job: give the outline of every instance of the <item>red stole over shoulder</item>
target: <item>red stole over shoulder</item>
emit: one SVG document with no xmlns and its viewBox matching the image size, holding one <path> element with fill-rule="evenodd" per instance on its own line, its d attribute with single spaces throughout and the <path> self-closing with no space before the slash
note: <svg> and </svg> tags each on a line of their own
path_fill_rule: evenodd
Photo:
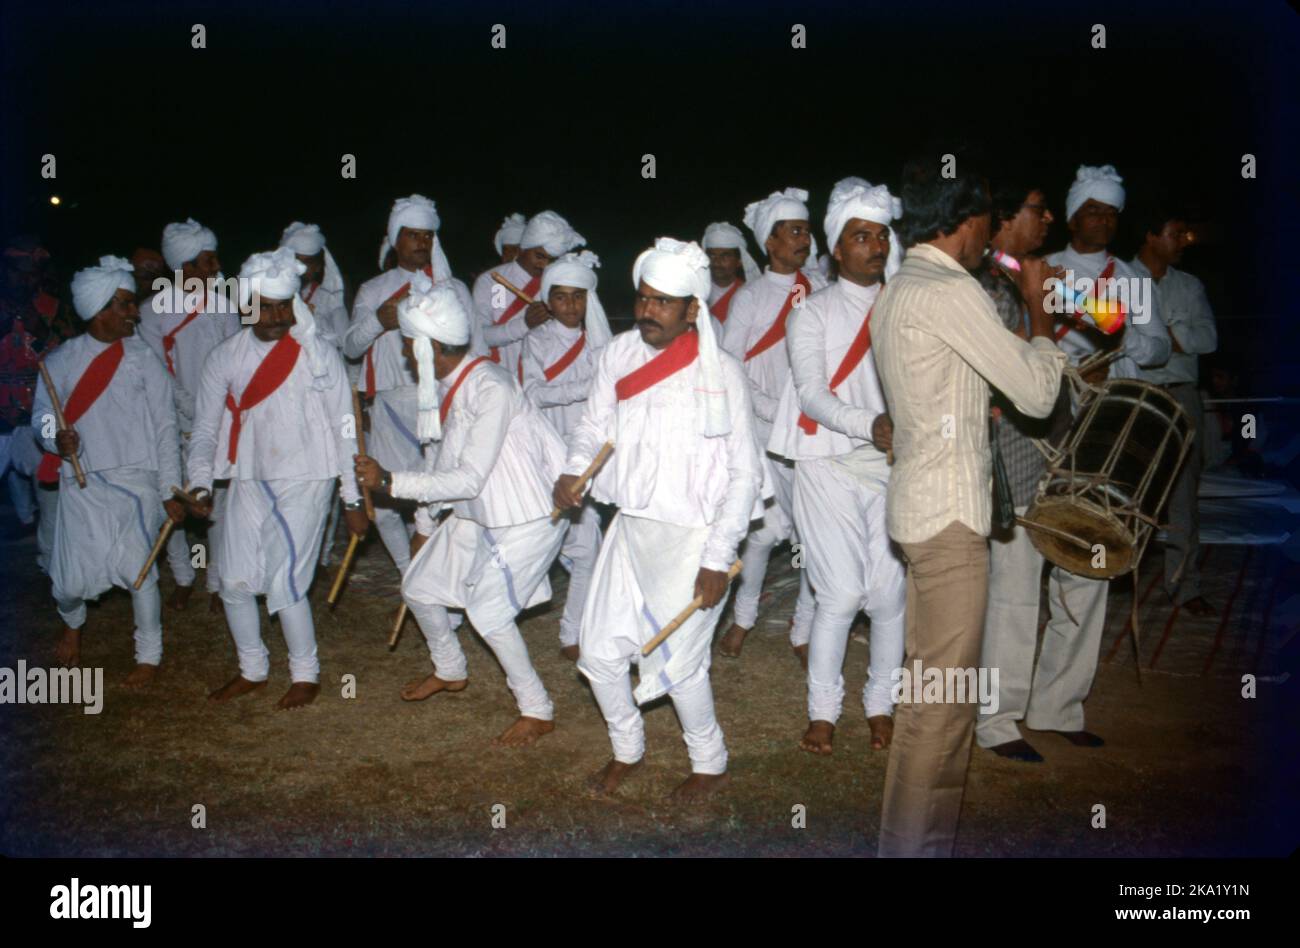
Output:
<svg viewBox="0 0 1300 948">
<path fill-rule="evenodd" d="M 517 295 L 507 308 L 503 311 L 502 315 L 495 320 L 494 325 L 502 325 L 507 322 L 525 307 L 524 300 Z M 530 278 L 528 283 L 522 288 L 521 292 L 526 295 L 535 299 L 541 285 L 541 276 Z M 500 354 L 497 347 L 491 347 L 488 357 L 494 362 L 500 363 Z M 520 366 L 520 375 L 522 371 Z"/>
<path fill-rule="evenodd" d="M 473 369 L 479 364 L 488 360 L 487 356 L 479 356 L 471 361 L 461 372 L 449 389 L 447 393 L 442 400 L 439 407 L 439 423 L 445 423 L 450 410 L 453 399 L 459 388 Z"/>
<path fill-rule="evenodd" d="M 871 345 L 869 325 L 874 306 L 873 304 L 830 381 L 829 387 L 832 392 L 844 381 L 864 358 Z M 798 420 L 798 425 L 807 434 L 811 436 L 816 434 L 819 426 L 817 422 L 801 411 Z"/>
<path fill-rule="evenodd" d="M 117 340 L 93 358 L 74 387 L 63 408 L 65 426 L 70 428 L 90 409 L 110 384 L 124 356 L 124 348 L 122 340 Z M 46 452 L 38 466 L 37 479 L 43 483 L 57 482 L 59 467 L 63 460 L 60 455 Z"/>
<path fill-rule="evenodd" d="M 810 284 L 802 271 L 797 271 L 794 282 L 776 319 L 769 329 L 745 355 L 743 361 L 747 362 L 784 340 L 788 316 L 794 304 L 797 287 L 802 286 L 804 298 L 811 292 Z"/>
<path fill-rule="evenodd" d="M 699 337 L 698 332 L 692 329 L 681 334 L 661 352 L 646 363 L 615 382 L 616 398 L 621 401 L 631 398 L 643 392 L 693 363 L 698 355 Z"/>
<path fill-rule="evenodd" d="M 242 413 L 248 411 L 274 393 L 290 374 L 296 362 L 302 347 L 287 332 L 263 358 L 247 384 L 238 403 L 228 391 L 226 398 L 226 407 L 233 413 L 228 450 L 228 461 L 233 464 L 236 460 L 242 423 Z"/>
<path fill-rule="evenodd" d="M 720 323 L 725 324 L 731 303 L 738 289 L 744 283 L 744 279 L 737 279 L 710 308 L 710 312 Z"/>
<path fill-rule="evenodd" d="M 170 375 L 175 376 L 175 370 L 172 353 L 176 344 L 176 336 L 201 314 L 206 304 L 206 287 L 196 308 L 190 311 L 182 321 L 174 328 L 163 336 L 162 341 L 165 365 Z"/>
<path fill-rule="evenodd" d="M 365 354 L 365 396 L 372 399 L 376 393 L 375 382 L 375 371 L 373 359 L 373 342 Z M 407 281 L 392 294 L 381 306 L 398 300 L 407 293 L 411 285 L 411 281 Z M 432 265 L 431 263 L 422 268 L 422 272 L 432 280 Z M 315 287 L 312 292 L 314 296 Z"/>
<path fill-rule="evenodd" d="M 544 375 L 547 382 L 551 382 L 566 370 L 574 362 L 586 346 L 586 334 L 584 330 L 579 336 L 576 342 L 552 365 L 544 369 Z"/>
</svg>

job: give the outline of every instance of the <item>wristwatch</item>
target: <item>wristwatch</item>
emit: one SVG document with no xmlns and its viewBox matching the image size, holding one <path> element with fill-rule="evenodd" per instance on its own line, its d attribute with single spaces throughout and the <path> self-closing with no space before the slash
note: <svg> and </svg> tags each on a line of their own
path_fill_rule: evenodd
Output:
<svg viewBox="0 0 1300 948">
<path fill-rule="evenodd" d="M 360 510 L 364 508 L 364 501 L 361 497 L 356 500 L 351 502 L 344 502 L 343 506 L 345 510 L 352 511 Z"/>
<path fill-rule="evenodd" d="M 386 492 L 390 491 L 392 483 L 392 476 L 391 472 L 385 470 L 381 476 L 380 487 Z"/>
</svg>

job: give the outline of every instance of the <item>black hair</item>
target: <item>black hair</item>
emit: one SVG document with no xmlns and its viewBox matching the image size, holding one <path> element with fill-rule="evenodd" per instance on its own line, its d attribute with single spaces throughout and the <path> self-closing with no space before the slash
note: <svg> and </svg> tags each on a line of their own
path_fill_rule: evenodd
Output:
<svg viewBox="0 0 1300 948">
<path fill-rule="evenodd" d="M 439 346 L 444 357 L 452 357 L 464 355 L 469 351 L 469 344 L 453 345 L 439 341 Z"/>
<path fill-rule="evenodd" d="M 1171 220 L 1188 220 L 1185 209 L 1166 198 L 1159 197 L 1127 209 L 1126 220 L 1128 239 L 1135 253 L 1141 249 L 1148 235 L 1159 235 Z"/>
<path fill-rule="evenodd" d="M 963 157 L 956 161 L 952 176 L 945 176 L 947 162 L 936 155 L 910 160 L 902 173 L 901 199 L 903 206 L 903 216 L 894 226 L 904 249 L 952 233 L 966 220 L 989 212 L 992 206 L 986 177 L 971 158 Z"/>
<path fill-rule="evenodd" d="M 991 187 L 991 202 L 992 220 L 991 235 L 995 236 L 1002 225 L 1016 217 L 1032 192 L 1045 190 L 1037 184 L 1026 184 L 1022 179 L 1007 179 L 998 181 Z"/>
</svg>

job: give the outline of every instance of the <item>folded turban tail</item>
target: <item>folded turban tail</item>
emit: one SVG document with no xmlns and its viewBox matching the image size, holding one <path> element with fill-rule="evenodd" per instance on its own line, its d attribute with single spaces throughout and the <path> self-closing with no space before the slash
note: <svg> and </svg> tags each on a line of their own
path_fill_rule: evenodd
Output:
<svg viewBox="0 0 1300 948">
<path fill-rule="evenodd" d="M 589 250 L 577 254 L 568 252 L 543 270 L 540 298 L 546 301 L 553 286 L 570 286 L 588 290 L 584 326 L 587 336 L 587 343 L 593 350 L 603 348 L 612 338 L 607 316 L 596 290 L 598 282 L 595 267 L 599 266 L 599 258 Z"/>
<path fill-rule="evenodd" d="M 434 339 L 445 345 L 462 346 L 470 341 L 469 315 L 459 297 L 450 286 L 433 284 L 421 274 L 412 283 L 411 291 L 398 303 L 399 328 L 403 336 L 411 338 L 419 373 L 417 392 L 418 419 L 417 436 L 425 441 L 442 439 L 432 343 Z"/>
<path fill-rule="evenodd" d="M 744 279 L 749 282 L 761 276 L 761 270 L 749 251 L 743 231 L 727 222 L 717 222 L 709 225 L 705 232 L 701 245 L 706 251 L 712 249 L 736 249 L 741 257 Z"/>
</svg>

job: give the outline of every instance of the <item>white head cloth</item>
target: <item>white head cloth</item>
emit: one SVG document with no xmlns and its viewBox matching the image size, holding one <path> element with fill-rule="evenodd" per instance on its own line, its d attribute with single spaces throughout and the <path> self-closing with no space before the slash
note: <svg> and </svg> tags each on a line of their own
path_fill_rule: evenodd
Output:
<svg viewBox="0 0 1300 948">
<path fill-rule="evenodd" d="M 326 245 L 325 239 L 318 225 L 294 221 L 282 233 L 280 246 L 290 248 L 296 255 L 311 256 L 324 252 L 324 270 L 321 286 L 326 292 L 342 294 L 343 282 L 340 271 Z"/>
<path fill-rule="evenodd" d="M 884 185 L 872 186 L 866 181 L 843 188 L 837 185 L 830 202 L 824 221 L 824 228 L 828 242 L 828 250 L 832 255 L 846 223 L 851 219 L 861 219 L 888 226 L 903 213 L 901 200 L 893 196 Z M 885 280 L 891 278 L 901 264 L 902 250 L 893 228 L 889 227 L 890 248 L 885 267 Z"/>
<path fill-rule="evenodd" d="M 714 222 L 706 228 L 701 245 L 704 250 L 717 249 L 738 249 L 741 258 L 744 278 L 748 283 L 761 275 L 761 270 L 748 250 L 746 238 L 741 230 L 727 222 Z"/>
<path fill-rule="evenodd" d="M 399 302 L 397 309 L 400 333 L 413 340 L 414 353 L 419 370 L 417 397 L 418 418 L 417 435 L 421 440 L 441 440 L 442 434 L 439 412 L 439 403 L 431 340 L 435 339 L 443 344 L 457 346 L 468 344 L 470 337 L 469 316 L 455 291 L 448 285 L 432 285 L 423 274 L 417 274 L 408 295 Z"/>
<path fill-rule="evenodd" d="M 434 283 L 440 283 L 452 277 L 452 271 L 437 233 L 440 226 L 440 219 L 436 211 L 435 202 L 419 194 L 396 200 L 390 213 L 385 238 L 379 253 L 379 266 L 382 271 L 388 251 L 394 248 L 402 227 L 420 230 L 430 230 L 434 232 L 431 259 Z"/>
<path fill-rule="evenodd" d="M 81 318 L 88 321 L 105 308 L 118 289 L 126 289 L 134 293 L 136 288 L 134 282 L 132 265 L 128 260 L 114 255 L 101 256 L 98 266 L 86 268 L 76 272 L 71 282 L 74 309 Z"/>
<path fill-rule="evenodd" d="M 528 222 L 519 240 L 521 250 L 540 246 L 551 256 L 558 257 L 586 244 L 586 239 L 574 230 L 565 219 L 553 211 L 547 210 L 534 215 Z"/>
<path fill-rule="evenodd" d="M 514 213 L 505 218 L 494 237 L 494 246 L 499 257 L 503 252 L 504 245 L 518 245 L 526 227 L 527 219 L 520 213 Z"/>
<path fill-rule="evenodd" d="M 656 240 L 654 247 L 640 254 L 634 264 L 633 285 L 638 288 L 642 281 L 659 291 L 677 297 L 694 297 L 698 303 L 698 312 L 695 324 L 699 337 L 696 380 L 694 386 L 696 411 L 703 435 L 707 437 L 726 435 L 731 431 L 728 402 L 717 345 L 707 304 L 710 282 L 707 254 L 696 244 L 662 236 Z"/>
<path fill-rule="evenodd" d="M 1079 208 L 1090 198 L 1114 207 L 1120 212 L 1124 208 L 1126 193 L 1122 185 L 1123 180 L 1112 165 L 1096 166 L 1081 165 L 1078 169 L 1075 180 L 1068 191 L 1066 202 L 1066 221 L 1072 218 Z"/>
<path fill-rule="evenodd" d="M 161 250 L 168 267 L 173 270 L 179 269 L 186 263 L 196 259 L 203 251 L 215 251 L 217 247 L 217 240 L 213 232 L 190 217 L 185 223 L 171 223 L 165 227 L 162 235 Z"/>
<path fill-rule="evenodd" d="M 760 250 L 767 256 L 766 241 L 776 223 L 785 220 L 811 220 L 807 205 L 808 191 L 798 188 L 787 188 L 783 191 L 773 192 L 764 200 L 750 203 L 745 210 L 743 222 L 754 234 Z M 819 253 L 815 237 L 810 234 L 811 244 L 809 259 L 815 262 Z"/>
<path fill-rule="evenodd" d="M 274 300 L 291 300 L 295 323 L 291 333 L 307 355 L 313 376 L 319 378 L 328 373 L 328 364 L 316 343 L 316 326 L 313 314 L 299 294 L 301 276 L 306 270 L 305 265 L 298 261 L 292 248 L 282 246 L 275 251 L 256 253 L 243 262 L 239 275 L 240 301 L 246 306 L 250 305 L 254 291 L 262 298 Z"/>
<path fill-rule="evenodd" d="M 539 298 L 545 302 L 553 286 L 570 286 L 587 290 L 585 325 L 588 345 L 595 349 L 603 348 L 612 338 L 606 314 L 596 291 L 598 280 L 595 270 L 600 264 L 599 258 L 591 251 L 585 250 L 578 253 L 567 253 L 545 268 L 543 272 Z"/>
<path fill-rule="evenodd" d="M 855 186 L 860 186 L 869 190 L 872 186 L 867 180 L 858 176 L 847 176 L 834 183 L 828 203 L 834 203 Z"/>
</svg>

